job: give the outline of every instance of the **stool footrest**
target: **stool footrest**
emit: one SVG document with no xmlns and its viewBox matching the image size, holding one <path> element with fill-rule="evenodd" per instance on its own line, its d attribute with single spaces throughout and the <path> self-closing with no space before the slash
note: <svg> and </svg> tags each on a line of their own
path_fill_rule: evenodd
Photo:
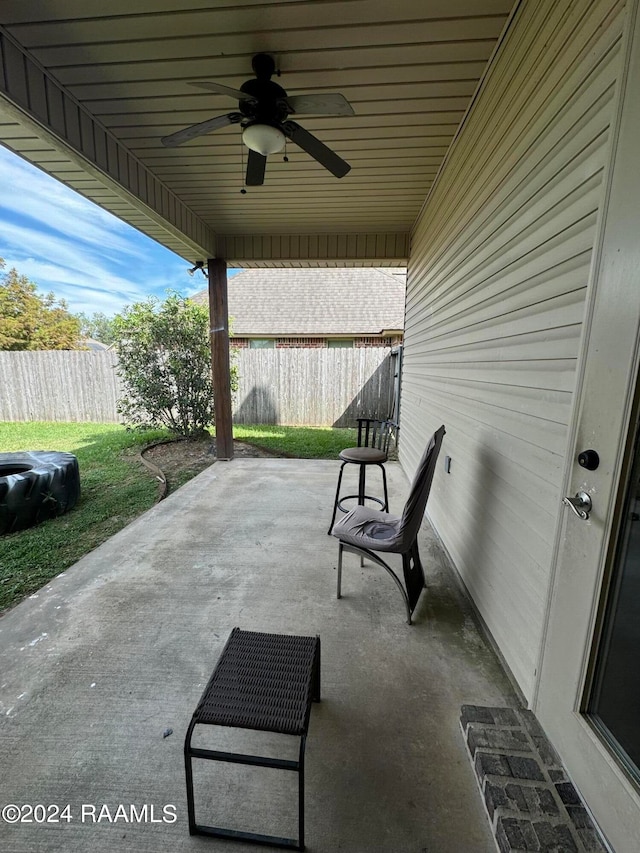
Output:
<svg viewBox="0 0 640 853">
<path fill-rule="evenodd" d="M 369 501 L 374 502 L 379 505 L 383 510 L 387 507 L 383 499 L 370 495 L 360 495 L 355 494 L 351 495 L 348 495 L 341 497 L 336 506 L 343 512 L 347 513 L 350 510 L 343 506 L 343 502 L 350 500 L 357 500 L 359 505 L 364 505 L 364 501 Z"/>
</svg>

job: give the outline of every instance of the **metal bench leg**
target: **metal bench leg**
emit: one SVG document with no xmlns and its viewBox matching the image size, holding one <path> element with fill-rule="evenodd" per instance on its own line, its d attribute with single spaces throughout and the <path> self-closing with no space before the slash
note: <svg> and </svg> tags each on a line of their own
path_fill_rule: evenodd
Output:
<svg viewBox="0 0 640 853">
<path fill-rule="evenodd" d="M 305 830 L 304 820 L 304 756 L 306 744 L 306 736 L 302 734 L 300 742 L 298 777 L 299 798 L 298 807 L 299 816 L 298 849 L 303 852 L 305 848 L 304 839 L 304 828 Z"/>
<path fill-rule="evenodd" d="M 189 832 L 191 835 L 195 834 L 196 827 L 194 797 L 191 751 L 191 738 L 195 723 L 191 720 L 186 734 L 184 748 L 186 783 L 188 818 Z"/>
<path fill-rule="evenodd" d="M 185 748 L 185 762 L 187 773 L 187 795 L 189 819 L 189 830 L 191 835 L 202 835 L 230 840 L 246 841 L 258 844 L 297 850 L 304 850 L 304 751 L 306 743 L 306 735 L 301 735 L 299 760 L 280 759 L 263 756 L 249 755 L 196 748 Z M 191 772 L 191 761 L 192 757 L 243 765 L 258 766 L 298 772 L 298 808 L 299 830 L 297 839 L 207 825 L 196 823 L 193 793 L 193 782 Z"/>
<path fill-rule="evenodd" d="M 317 643 L 315 661 L 313 676 L 313 689 L 312 696 L 314 702 L 321 702 L 321 648 L 320 637 L 317 635 Z"/>
</svg>

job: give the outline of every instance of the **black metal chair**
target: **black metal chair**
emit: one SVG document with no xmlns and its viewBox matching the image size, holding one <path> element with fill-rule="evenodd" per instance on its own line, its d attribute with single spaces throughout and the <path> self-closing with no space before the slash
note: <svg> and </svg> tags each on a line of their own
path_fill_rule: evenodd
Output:
<svg viewBox="0 0 640 853">
<path fill-rule="evenodd" d="M 339 539 L 339 551 L 337 581 L 337 597 L 341 599 L 341 586 L 343 550 L 371 560 L 386 570 L 399 588 L 404 600 L 409 624 L 425 583 L 424 571 L 419 556 L 417 537 L 423 519 L 438 456 L 446 428 L 442 425 L 431 437 L 416 471 L 409 496 L 401 516 L 396 516 L 363 506 L 356 506 L 332 528 L 331 533 Z M 404 586 L 398 576 L 384 560 L 374 552 L 401 554 L 404 579 Z"/>
<path fill-rule="evenodd" d="M 350 510 L 344 506 L 345 501 L 357 499 L 358 505 L 365 505 L 366 500 L 379 504 L 382 510 L 388 511 L 388 497 L 386 475 L 384 464 L 388 458 L 389 446 L 392 438 L 397 442 L 398 425 L 390 419 L 358 418 L 358 430 L 357 447 L 346 448 L 340 452 L 339 457 L 342 461 L 339 474 L 331 522 L 327 533 L 331 533 L 338 509 L 346 513 Z M 359 465 L 358 493 L 339 497 L 344 469 L 347 464 Z M 381 469 L 384 499 L 366 494 L 366 471 L 369 466 L 377 466 Z"/>
</svg>

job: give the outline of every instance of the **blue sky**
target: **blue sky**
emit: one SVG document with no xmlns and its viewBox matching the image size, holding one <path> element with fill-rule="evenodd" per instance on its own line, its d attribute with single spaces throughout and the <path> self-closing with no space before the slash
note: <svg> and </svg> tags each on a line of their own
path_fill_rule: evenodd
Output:
<svg viewBox="0 0 640 853">
<path fill-rule="evenodd" d="M 206 287 L 206 279 L 199 273 L 192 278 L 187 273 L 189 265 L 181 258 L 6 149 L 0 145 L 0 257 L 6 261 L 5 271 L 13 267 L 37 284 L 41 292 L 52 291 L 58 299 L 65 299 L 71 312 L 114 314 L 127 305 L 153 295 L 164 298 L 169 288 L 190 295 Z"/>
</svg>

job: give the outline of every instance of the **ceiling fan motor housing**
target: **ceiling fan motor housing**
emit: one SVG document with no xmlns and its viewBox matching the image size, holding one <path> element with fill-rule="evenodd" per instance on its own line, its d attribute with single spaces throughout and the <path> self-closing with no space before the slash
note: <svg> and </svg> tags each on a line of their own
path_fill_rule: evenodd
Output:
<svg viewBox="0 0 640 853">
<path fill-rule="evenodd" d="M 289 113 L 286 101 L 287 94 L 285 90 L 276 83 L 268 79 L 251 79 L 242 84 L 241 91 L 251 96 L 252 100 L 239 100 L 239 109 L 242 115 L 252 123 L 256 122 L 278 126 L 286 119 Z"/>
</svg>

